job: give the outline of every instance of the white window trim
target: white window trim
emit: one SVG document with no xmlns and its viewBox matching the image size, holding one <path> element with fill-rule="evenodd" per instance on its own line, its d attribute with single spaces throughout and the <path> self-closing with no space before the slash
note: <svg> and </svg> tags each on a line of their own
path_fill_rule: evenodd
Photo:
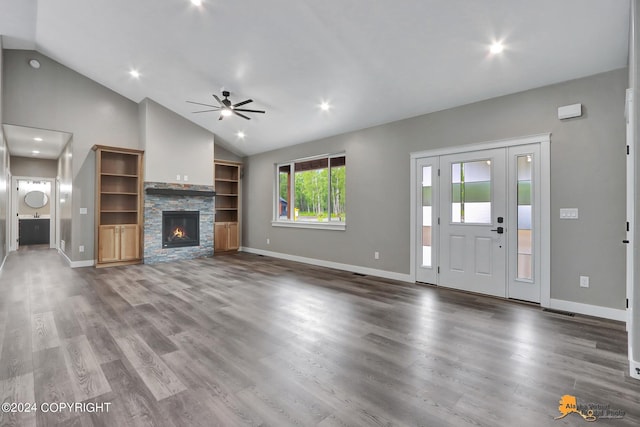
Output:
<svg viewBox="0 0 640 427">
<path fill-rule="evenodd" d="M 273 227 L 294 228 L 317 229 L 340 231 L 346 230 L 346 222 L 342 221 L 312 222 L 279 219 L 278 215 L 279 209 L 279 168 L 282 166 L 290 165 L 291 169 L 292 200 L 290 202 L 292 206 L 295 206 L 295 163 L 312 160 L 325 158 L 329 159 L 340 157 L 347 157 L 345 152 L 325 154 L 301 158 L 293 160 L 277 163 L 274 165 L 275 173 L 273 196 L 273 218 L 271 224 Z"/>
</svg>

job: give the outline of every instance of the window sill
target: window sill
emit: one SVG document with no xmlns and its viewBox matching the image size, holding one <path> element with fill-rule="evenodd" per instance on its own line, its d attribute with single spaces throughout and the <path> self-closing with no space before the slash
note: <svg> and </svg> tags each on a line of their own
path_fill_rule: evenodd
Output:
<svg viewBox="0 0 640 427">
<path fill-rule="evenodd" d="M 329 230 L 338 231 L 346 231 L 346 223 L 317 223 L 305 222 L 283 221 L 272 221 L 272 227 L 294 228 L 317 229 Z"/>
</svg>

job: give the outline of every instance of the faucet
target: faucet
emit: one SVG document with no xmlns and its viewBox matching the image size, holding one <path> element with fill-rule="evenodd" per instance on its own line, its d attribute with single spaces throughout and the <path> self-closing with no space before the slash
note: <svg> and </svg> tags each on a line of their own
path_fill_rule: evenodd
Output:
<svg viewBox="0 0 640 427">
<path fill-rule="evenodd" d="M 39 216 L 37 210 L 34 215 L 34 218 L 38 218 Z"/>
</svg>

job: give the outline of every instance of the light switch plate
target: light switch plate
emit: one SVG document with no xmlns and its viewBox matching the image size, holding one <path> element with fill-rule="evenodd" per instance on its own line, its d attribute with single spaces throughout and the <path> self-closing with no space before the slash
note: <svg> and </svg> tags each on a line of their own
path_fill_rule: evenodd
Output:
<svg viewBox="0 0 640 427">
<path fill-rule="evenodd" d="M 81 215 L 86 215 L 88 212 L 87 208 L 81 208 L 80 207 L 79 212 Z"/>
<path fill-rule="evenodd" d="M 579 217 L 579 213 L 577 208 L 561 208 L 560 211 L 560 219 L 578 219 Z"/>
<path fill-rule="evenodd" d="M 589 276 L 580 276 L 579 283 L 581 288 L 589 288 Z"/>
</svg>

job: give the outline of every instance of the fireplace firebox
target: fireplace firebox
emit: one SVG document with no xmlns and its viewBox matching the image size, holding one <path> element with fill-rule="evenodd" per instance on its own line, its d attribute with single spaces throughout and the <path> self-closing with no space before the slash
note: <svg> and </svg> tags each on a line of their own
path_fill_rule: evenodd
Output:
<svg viewBox="0 0 640 427">
<path fill-rule="evenodd" d="M 200 246 L 199 235 L 199 211 L 163 211 L 162 214 L 162 248 L 169 248 L 193 246 Z"/>
</svg>

